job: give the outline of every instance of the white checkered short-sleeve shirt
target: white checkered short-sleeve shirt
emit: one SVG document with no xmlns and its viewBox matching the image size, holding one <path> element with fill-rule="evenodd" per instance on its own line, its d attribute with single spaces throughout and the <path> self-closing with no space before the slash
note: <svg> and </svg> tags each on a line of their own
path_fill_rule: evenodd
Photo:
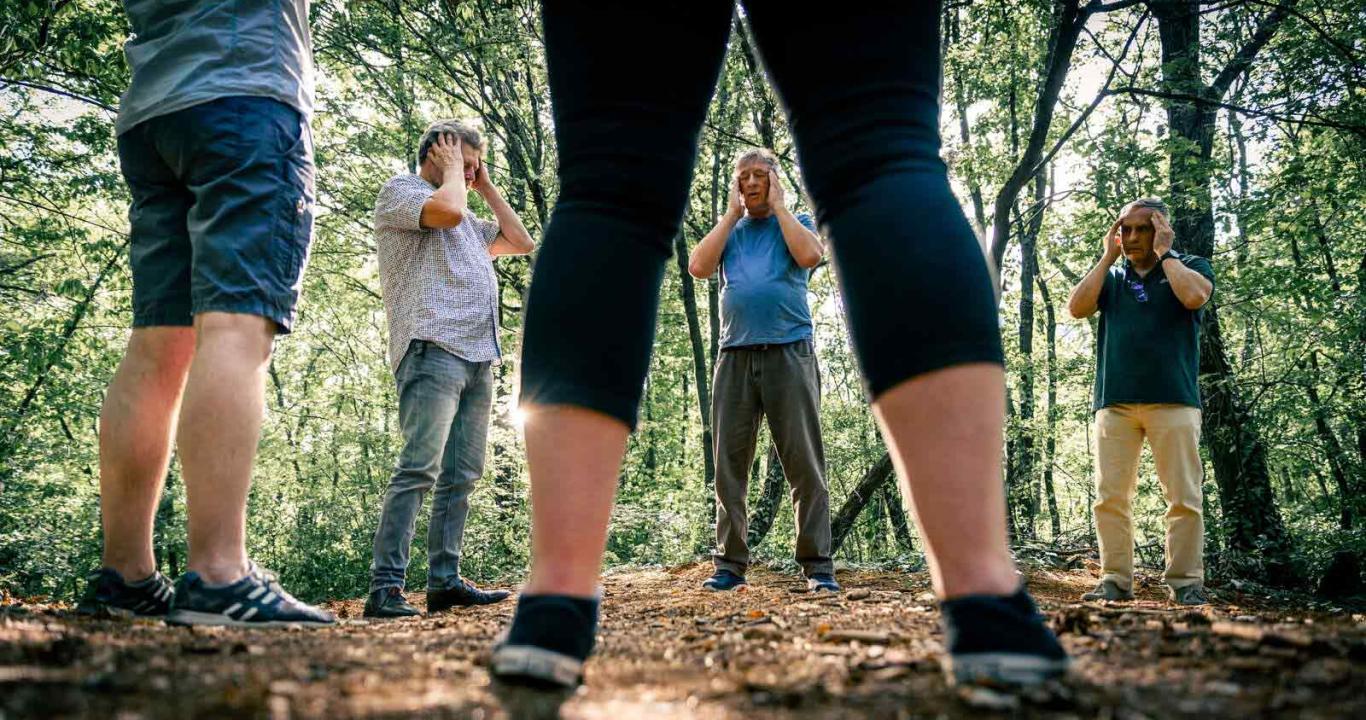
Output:
<svg viewBox="0 0 1366 720">
<path fill-rule="evenodd" d="M 498 223 L 482 220 L 467 210 L 460 224 L 452 228 L 422 228 L 419 222 L 422 206 L 437 189 L 418 175 L 404 174 L 390 179 L 378 193 L 374 221 L 380 278 L 389 330 L 389 357 L 391 370 L 396 371 L 412 340 L 427 340 L 470 362 L 496 361 L 501 353 L 498 341 L 498 288 L 489 248 L 499 233 Z"/>
</svg>

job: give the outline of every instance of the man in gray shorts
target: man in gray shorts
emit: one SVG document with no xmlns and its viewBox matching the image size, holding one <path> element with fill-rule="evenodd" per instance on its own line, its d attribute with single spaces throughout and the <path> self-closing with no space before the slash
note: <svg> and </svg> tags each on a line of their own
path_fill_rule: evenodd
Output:
<svg viewBox="0 0 1366 720">
<path fill-rule="evenodd" d="M 130 190 L 131 266 L 133 281 L 133 328 L 124 357 L 108 389 L 100 420 L 101 505 L 104 539 L 102 567 L 91 575 L 79 612 L 124 617 L 165 615 L 171 623 L 250 626 L 328 625 L 336 622 L 331 614 L 296 600 L 246 557 L 245 509 L 263 411 L 265 371 L 275 335 L 291 331 L 311 234 L 314 197 L 312 144 L 309 126 L 314 90 L 306 0 L 243 4 L 166 0 L 125 0 L 133 33 L 125 48 L 132 75 L 116 124 L 121 168 Z M 153 520 L 174 439 L 179 450 L 187 496 L 189 571 L 174 586 L 157 571 L 152 550 Z"/>
<path fill-rule="evenodd" d="M 806 294 L 810 269 L 819 263 L 825 249 L 809 215 L 795 215 L 787 208 L 776 156 L 766 149 L 750 149 L 738 155 L 727 211 L 690 256 L 689 272 L 700 279 L 719 273 L 721 285 L 721 352 L 716 362 L 712 408 L 715 448 L 718 549 L 713 559 L 717 572 L 702 585 L 710 591 L 728 591 L 743 588 L 749 559 L 746 500 L 749 469 L 754 457 L 759 424 L 766 416 L 775 447 L 792 492 L 797 538 L 796 557 L 813 591 L 839 592 L 833 573 L 829 500 L 819 416 L 820 378 L 812 340 L 813 330 Z"/>
</svg>

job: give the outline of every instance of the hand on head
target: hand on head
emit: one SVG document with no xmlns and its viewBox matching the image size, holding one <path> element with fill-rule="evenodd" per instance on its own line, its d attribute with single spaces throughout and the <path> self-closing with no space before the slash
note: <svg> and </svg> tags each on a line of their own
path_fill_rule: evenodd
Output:
<svg viewBox="0 0 1366 720">
<path fill-rule="evenodd" d="M 447 173 L 452 171 L 463 172 L 464 161 L 462 151 L 462 143 L 458 136 L 447 133 L 441 133 L 435 140 L 428 152 L 428 156 L 442 176 L 442 182 L 446 179 Z"/>
<path fill-rule="evenodd" d="M 745 206 L 741 190 L 741 181 L 738 172 L 734 177 L 730 189 L 728 203 L 728 213 L 738 218 L 743 216 L 745 210 Z"/>
<path fill-rule="evenodd" d="M 1121 219 L 1117 217 L 1105 235 L 1102 242 L 1104 255 L 1113 259 L 1117 259 L 1122 253 Z"/>
<path fill-rule="evenodd" d="M 472 179 L 468 181 L 469 188 L 481 192 L 485 190 L 489 187 L 489 177 L 487 169 L 487 163 L 481 160 L 474 172 Z"/>
<path fill-rule="evenodd" d="M 771 209 L 775 210 L 780 207 L 785 207 L 785 190 L 775 169 L 770 168 L 768 172 L 768 190 L 767 201 Z"/>
<path fill-rule="evenodd" d="M 1154 229 L 1153 252 L 1160 257 L 1171 249 L 1174 239 L 1174 231 L 1164 214 L 1156 210 L 1149 216 Z"/>
</svg>

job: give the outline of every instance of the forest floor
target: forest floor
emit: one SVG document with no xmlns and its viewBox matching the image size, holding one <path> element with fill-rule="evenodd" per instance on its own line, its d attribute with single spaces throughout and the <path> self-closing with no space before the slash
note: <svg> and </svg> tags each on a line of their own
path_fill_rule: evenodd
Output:
<svg viewBox="0 0 1366 720">
<path fill-rule="evenodd" d="M 1088 570 L 1031 570 L 1030 587 L 1076 662 L 1069 679 L 1020 697 L 985 691 L 962 693 L 948 688 L 936 661 L 944 647 L 926 574 L 842 571 L 845 594 L 813 596 L 792 576 L 755 568 L 748 592 L 713 594 L 698 589 L 711 568 L 694 564 L 674 569 L 624 571 L 608 574 L 598 653 L 588 667 L 586 687 L 565 698 L 505 692 L 491 684 L 482 662 L 486 649 L 513 609 L 513 603 L 398 621 L 370 622 L 360 619 L 362 600 L 329 603 L 344 621 L 337 629 L 282 631 L 172 628 L 156 621 L 96 621 L 74 618 L 64 606 L 4 599 L 0 612 L 0 720 L 35 717 L 165 718 L 214 717 L 385 718 L 389 717 L 516 718 L 558 712 L 565 718 L 850 718 L 973 717 L 988 714 L 1066 718 L 1333 718 L 1366 717 L 1366 617 L 1287 596 L 1269 597 L 1225 587 L 1215 588 L 1213 605 L 1193 610 L 1169 605 L 1160 586 L 1146 577 L 1138 584 L 1139 601 L 1123 604 L 1080 603 L 1075 599 L 1096 582 Z"/>
</svg>

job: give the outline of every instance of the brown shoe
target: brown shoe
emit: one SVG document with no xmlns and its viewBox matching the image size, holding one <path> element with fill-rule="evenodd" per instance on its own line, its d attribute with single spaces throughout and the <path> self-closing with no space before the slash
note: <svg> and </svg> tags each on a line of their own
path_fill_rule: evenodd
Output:
<svg viewBox="0 0 1366 720">
<path fill-rule="evenodd" d="M 481 590 L 461 577 L 459 584 L 451 588 L 440 590 L 429 590 L 427 596 L 427 610 L 429 614 L 443 611 L 456 607 L 466 607 L 498 603 L 508 598 L 511 594 L 505 590 L 493 590 L 487 591 Z"/>
<path fill-rule="evenodd" d="M 1121 588 L 1115 581 L 1106 579 L 1100 582 L 1095 589 L 1081 596 L 1082 601 L 1129 601 L 1135 599 L 1132 591 Z"/>
</svg>

